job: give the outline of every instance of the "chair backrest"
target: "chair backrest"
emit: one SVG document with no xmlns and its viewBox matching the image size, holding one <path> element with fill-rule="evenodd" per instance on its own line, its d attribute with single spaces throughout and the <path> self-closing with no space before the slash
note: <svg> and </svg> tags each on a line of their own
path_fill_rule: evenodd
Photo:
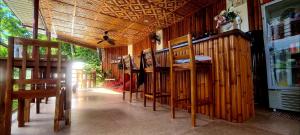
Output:
<svg viewBox="0 0 300 135">
<path fill-rule="evenodd" d="M 168 41 L 169 49 L 170 64 L 172 67 L 176 60 L 185 59 L 190 59 L 190 64 L 195 64 L 195 60 L 194 49 L 192 43 L 192 38 L 191 34 L 188 34 Z M 176 47 L 176 45 L 179 45 L 181 43 L 185 43 L 186 41 L 188 45 L 186 46 L 180 47 Z"/>
<path fill-rule="evenodd" d="M 54 126 L 55 130 L 59 130 L 59 123 L 57 122 L 60 118 L 59 117 L 59 113 L 64 110 L 58 107 L 63 103 L 57 100 L 61 98 L 61 91 L 62 83 L 66 83 L 66 81 L 62 82 L 62 61 L 60 45 L 58 42 L 43 41 L 39 40 L 22 38 L 14 37 L 10 37 L 8 45 L 8 52 L 6 77 L 5 100 L 5 111 L 4 115 L 5 119 L 4 121 L 5 125 L 5 134 L 10 134 L 11 128 L 11 113 L 12 105 L 11 101 L 14 99 L 29 99 L 56 96 L 55 113 L 55 122 Z M 18 121 L 23 121 L 23 116 Z M 66 116 L 66 119 L 69 119 L 69 116 Z M 17 72 L 18 74 L 13 74 Z"/>
<path fill-rule="evenodd" d="M 19 78 L 12 78 L 12 84 L 19 84 L 19 91 L 25 90 L 27 85 L 31 85 L 30 90 L 39 89 L 47 89 L 48 86 L 55 89 L 60 91 L 62 74 L 61 70 L 62 62 L 60 46 L 58 42 L 43 41 L 39 40 L 11 37 L 9 44 L 9 50 L 13 50 L 9 54 L 8 58 L 8 62 L 13 62 L 12 69 L 7 70 L 19 69 Z M 31 68 L 32 76 L 27 74 Z M 25 78 L 29 76 L 31 78 Z M 13 74 L 13 70 L 11 73 Z M 18 96 L 20 95 L 15 95 Z M 38 96 L 40 95 L 35 95 Z M 54 96 L 56 95 L 51 95 Z"/>
<path fill-rule="evenodd" d="M 154 52 L 152 48 L 147 48 L 149 49 L 143 50 L 142 56 L 144 67 L 145 68 L 149 68 L 156 67 L 156 62 Z"/>
<path fill-rule="evenodd" d="M 133 66 L 132 60 L 130 55 L 126 55 L 122 57 L 123 69 L 126 70 L 130 70 L 134 67 Z"/>
</svg>

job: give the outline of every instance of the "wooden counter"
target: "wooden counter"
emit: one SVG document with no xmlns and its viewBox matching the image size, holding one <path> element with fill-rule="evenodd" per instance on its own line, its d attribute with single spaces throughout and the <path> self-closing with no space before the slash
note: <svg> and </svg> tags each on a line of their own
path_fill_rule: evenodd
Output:
<svg viewBox="0 0 300 135">
<path fill-rule="evenodd" d="M 215 104 L 215 117 L 221 119 L 233 122 L 242 122 L 254 116 L 254 106 L 253 89 L 251 69 L 251 60 L 250 43 L 247 36 L 239 30 L 235 30 L 206 38 L 193 41 L 195 54 L 200 55 L 206 55 L 212 57 L 213 63 L 213 81 L 215 94 L 214 98 Z M 207 76 L 204 70 L 200 70 L 197 74 L 197 81 L 198 99 L 201 100 L 208 98 Z M 187 81 L 190 73 L 184 72 L 177 74 L 177 79 L 179 83 L 175 86 L 179 91 L 179 97 L 186 97 L 190 89 L 190 82 Z M 169 66 L 168 48 L 156 52 L 157 62 L 162 66 Z M 207 115 L 209 114 L 208 106 L 198 107 L 198 112 Z M 169 83 L 168 79 L 163 79 L 163 81 L 159 86 L 166 84 L 167 90 L 169 90 Z M 186 44 L 182 44 L 177 46 L 178 47 L 186 46 Z M 182 109 L 186 107 L 181 104 Z"/>
</svg>

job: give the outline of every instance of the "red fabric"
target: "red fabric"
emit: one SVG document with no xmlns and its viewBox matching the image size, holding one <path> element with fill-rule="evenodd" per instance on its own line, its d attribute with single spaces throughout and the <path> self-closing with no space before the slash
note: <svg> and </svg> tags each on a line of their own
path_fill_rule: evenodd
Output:
<svg viewBox="0 0 300 135">
<path fill-rule="evenodd" d="M 103 87 L 113 90 L 117 92 L 123 92 L 123 80 L 122 76 L 115 81 L 107 81 L 103 83 Z M 125 89 L 128 90 L 130 89 L 130 78 L 129 74 L 125 74 Z M 136 80 L 136 76 L 133 76 L 132 90 L 133 89 L 135 89 Z"/>
</svg>

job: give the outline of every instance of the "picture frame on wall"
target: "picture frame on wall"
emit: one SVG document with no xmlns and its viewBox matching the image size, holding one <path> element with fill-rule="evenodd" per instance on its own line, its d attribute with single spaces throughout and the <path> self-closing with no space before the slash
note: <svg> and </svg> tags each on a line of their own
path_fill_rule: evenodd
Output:
<svg viewBox="0 0 300 135">
<path fill-rule="evenodd" d="M 237 7 L 245 3 L 247 1 L 245 0 L 228 0 L 227 3 L 228 1 L 227 5 L 228 3 L 229 7 L 233 6 L 231 7 Z"/>
</svg>

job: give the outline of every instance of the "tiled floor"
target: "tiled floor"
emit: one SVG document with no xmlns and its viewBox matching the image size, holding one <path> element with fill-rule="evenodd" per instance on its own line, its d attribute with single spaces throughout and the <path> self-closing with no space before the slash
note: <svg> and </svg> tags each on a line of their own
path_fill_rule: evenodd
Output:
<svg viewBox="0 0 300 135">
<path fill-rule="evenodd" d="M 192 129 L 190 122 L 190 114 L 184 111 L 177 111 L 177 119 L 170 119 L 170 112 L 167 107 L 159 106 L 156 112 L 152 111 L 151 104 L 146 109 L 142 105 L 142 101 L 138 101 L 134 100 L 132 104 L 122 100 L 122 95 L 105 89 L 98 89 L 85 92 L 80 92 L 73 96 L 72 119 L 72 125 L 69 127 L 62 127 L 61 131 L 57 133 L 53 133 L 54 100 L 52 99 L 49 104 L 45 105 L 44 102 L 41 106 L 41 114 L 36 115 L 34 105 L 32 108 L 31 123 L 26 123 L 26 127 L 18 128 L 16 120 L 13 121 L 12 134 L 17 135 L 47 135 L 51 134 L 64 135 L 106 135 L 142 135 L 146 134 L 153 135 L 211 135 L 264 135 L 277 134 L 300 135 L 300 121 L 296 120 L 286 119 L 278 117 L 272 117 L 272 112 L 260 111 L 257 113 L 256 117 L 242 124 L 237 124 L 231 123 L 221 120 L 211 120 L 204 116 L 198 117 L 198 127 Z"/>
</svg>

